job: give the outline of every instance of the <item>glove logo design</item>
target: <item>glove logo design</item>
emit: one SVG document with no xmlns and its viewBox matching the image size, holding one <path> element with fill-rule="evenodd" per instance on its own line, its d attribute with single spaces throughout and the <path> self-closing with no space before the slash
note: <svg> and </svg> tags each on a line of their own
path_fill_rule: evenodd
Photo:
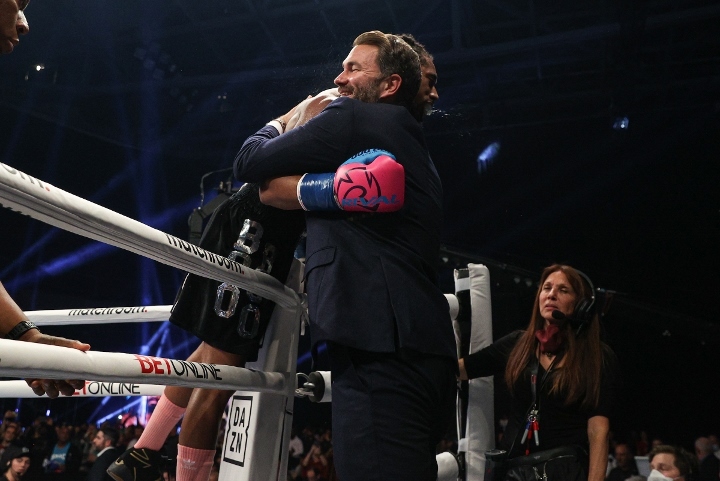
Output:
<svg viewBox="0 0 720 481">
<path fill-rule="evenodd" d="M 336 181 L 337 185 L 336 195 L 341 208 L 353 206 L 363 208 L 373 212 L 377 211 L 381 205 L 392 205 L 398 202 L 395 195 L 388 198 L 382 195 L 381 186 L 376 176 L 372 173 L 367 171 L 366 166 L 358 166 L 345 172 L 344 176 Z"/>
<path fill-rule="evenodd" d="M 354 212 L 396 212 L 404 206 L 405 184 L 405 175 L 403 166 L 388 152 L 372 149 L 356 155 L 342 164 L 335 173 L 306 173 L 298 184 L 298 200 L 302 208 L 307 211 L 327 211 L 340 210 Z"/>
<path fill-rule="evenodd" d="M 338 206 L 343 210 L 349 211 L 380 212 L 393 212 L 399 210 L 404 204 L 404 168 L 388 155 L 381 154 L 366 162 L 347 161 L 337 170 L 334 185 L 334 193 Z"/>
</svg>

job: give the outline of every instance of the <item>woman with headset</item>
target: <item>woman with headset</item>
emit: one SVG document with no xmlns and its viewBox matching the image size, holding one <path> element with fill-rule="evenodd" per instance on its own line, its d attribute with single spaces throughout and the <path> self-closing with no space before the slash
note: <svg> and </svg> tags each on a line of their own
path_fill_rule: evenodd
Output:
<svg viewBox="0 0 720 481">
<path fill-rule="evenodd" d="M 542 274 L 529 325 L 524 331 L 515 331 L 483 349 L 459 360 L 460 379 L 469 379 L 503 373 L 511 395 L 510 417 L 504 438 L 504 449 L 486 453 L 489 459 L 502 462 L 496 464 L 496 480 L 601 481 L 605 478 L 608 456 L 608 435 L 615 366 L 615 356 L 607 345 L 601 342 L 599 320 L 595 308 L 594 288 L 588 277 L 570 266 L 556 264 L 546 268 Z"/>
</svg>

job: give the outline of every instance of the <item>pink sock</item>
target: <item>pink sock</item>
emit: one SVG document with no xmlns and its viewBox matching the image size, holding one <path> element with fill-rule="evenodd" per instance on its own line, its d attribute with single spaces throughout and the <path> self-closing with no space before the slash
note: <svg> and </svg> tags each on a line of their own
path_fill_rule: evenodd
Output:
<svg viewBox="0 0 720 481">
<path fill-rule="evenodd" d="M 176 481 L 208 481 L 214 461 L 216 451 L 212 450 L 196 449 L 181 445 L 178 445 L 177 467 L 176 474 Z"/>
<path fill-rule="evenodd" d="M 171 430 L 175 428 L 185 412 L 186 408 L 178 406 L 172 402 L 163 394 L 158 402 L 146 427 L 134 447 L 135 448 L 146 448 L 157 451 L 161 449 L 165 442 Z"/>
</svg>

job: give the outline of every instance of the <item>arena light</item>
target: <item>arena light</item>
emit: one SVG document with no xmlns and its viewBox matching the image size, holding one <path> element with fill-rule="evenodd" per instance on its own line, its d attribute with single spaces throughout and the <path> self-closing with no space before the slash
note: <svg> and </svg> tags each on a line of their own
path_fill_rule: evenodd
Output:
<svg viewBox="0 0 720 481">
<path fill-rule="evenodd" d="M 614 130 L 623 131 L 628 129 L 629 127 L 629 118 L 626 116 L 620 116 L 615 119 L 613 123 L 613 128 Z"/>
<path fill-rule="evenodd" d="M 57 276 L 117 251 L 106 244 L 98 243 L 91 243 L 66 254 L 50 260 L 39 266 L 34 271 L 18 275 L 5 282 L 6 288 L 12 292 L 27 285 L 32 284 L 43 278 Z M 157 228 L 164 227 L 187 215 L 197 203 L 197 199 L 194 197 L 177 205 L 148 220 L 148 224 Z M 21 257 L 2 271 L 2 276 L 7 276 L 13 268 L 17 267 L 29 257 L 29 253 L 34 253 L 47 244 L 53 239 L 57 231 L 51 231 L 25 251 Z M 154 304 L 154 302 L 147 302 L 144 304 Z M 141 298 L 144 293 L 140 292 Z"/>
<path fill-rule="evenodd" d="M 142 402 L 141 401 L 146 398 L 142 397 L 124 405 L 120 408 L 102 417 L 98 418 L 95 422 L 97 424 L 101 424 L 110 419 L 117 418 L 122 420 L 122 414 L 126 412 Z M 95 412 L 90 416 L 89 420 L 92 421 L 98 414 L 99 409 L 106 404 L 110 397 L 107 397 L 102 400 L 101 404 Z"/>
<path fill-rule="evenodd" d="M 310 361 L 312 358 L 312 351 L 308 351 L 298 356 L 297 365 L 299 366 L 305 363 Z M 327 346 L 324 342 L 319 344 L 317 349 L 317 353 L 321 353 L 326 352 Z"/>
<path fill-rule="evenodd" d="M 500 142 L 496 141 L 491 143 L 478 155 L 477 160 L 477 171 L 481 174 L 487 171 L 489 167 L 494 161 L 497 157 L 500 151 L 501 146 Z"/>
<path fill-rule="evenodd" d="M 25 247 L 20 255 L 5 267 L 0 273 L 0 279 L 7 279 L 12 271 L 21 267 L 24 263 L 33 258 L 47 245 L 53 240 L 60 231 L 56 229 L 52 229 L 31 244 Z M 99 202 L 112 195 L 125 181 L 133 176 L 134 172 L 130 163 L 123 171 L 117 174 L 112 178 L 89 199 L 94 202 Z"/>
<path fill-rule="evenodd" d="M 85 246 L 68 255 L 59 257 L 54 260 L 39 267 L 37 273 L 42 272 L 50 276 L 54 276 L 61 273 L 71 270 L 75 267 L 86 263 L 96 259 L 104 253 L 110 250 L 106 244 L 94 243 Z"/>
</svg>

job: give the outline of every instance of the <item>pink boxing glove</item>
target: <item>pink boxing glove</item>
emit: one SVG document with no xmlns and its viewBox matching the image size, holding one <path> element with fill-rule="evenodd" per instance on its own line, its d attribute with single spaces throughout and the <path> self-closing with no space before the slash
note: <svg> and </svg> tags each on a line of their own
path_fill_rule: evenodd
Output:
<svg viewBox="0 0 720 481">
<path fill-rule="evenodd" d="M 403 166 L 395 161 L 392 157 L 382 154 L 371 159 L 356 161 L 356 159 L 351 159 L 339 167 L 335 174 L 333 185 L 334 197 L 341 210 L 354 212 L 395 212 L 404 206 L 405 176 Z"/>
</svg>

